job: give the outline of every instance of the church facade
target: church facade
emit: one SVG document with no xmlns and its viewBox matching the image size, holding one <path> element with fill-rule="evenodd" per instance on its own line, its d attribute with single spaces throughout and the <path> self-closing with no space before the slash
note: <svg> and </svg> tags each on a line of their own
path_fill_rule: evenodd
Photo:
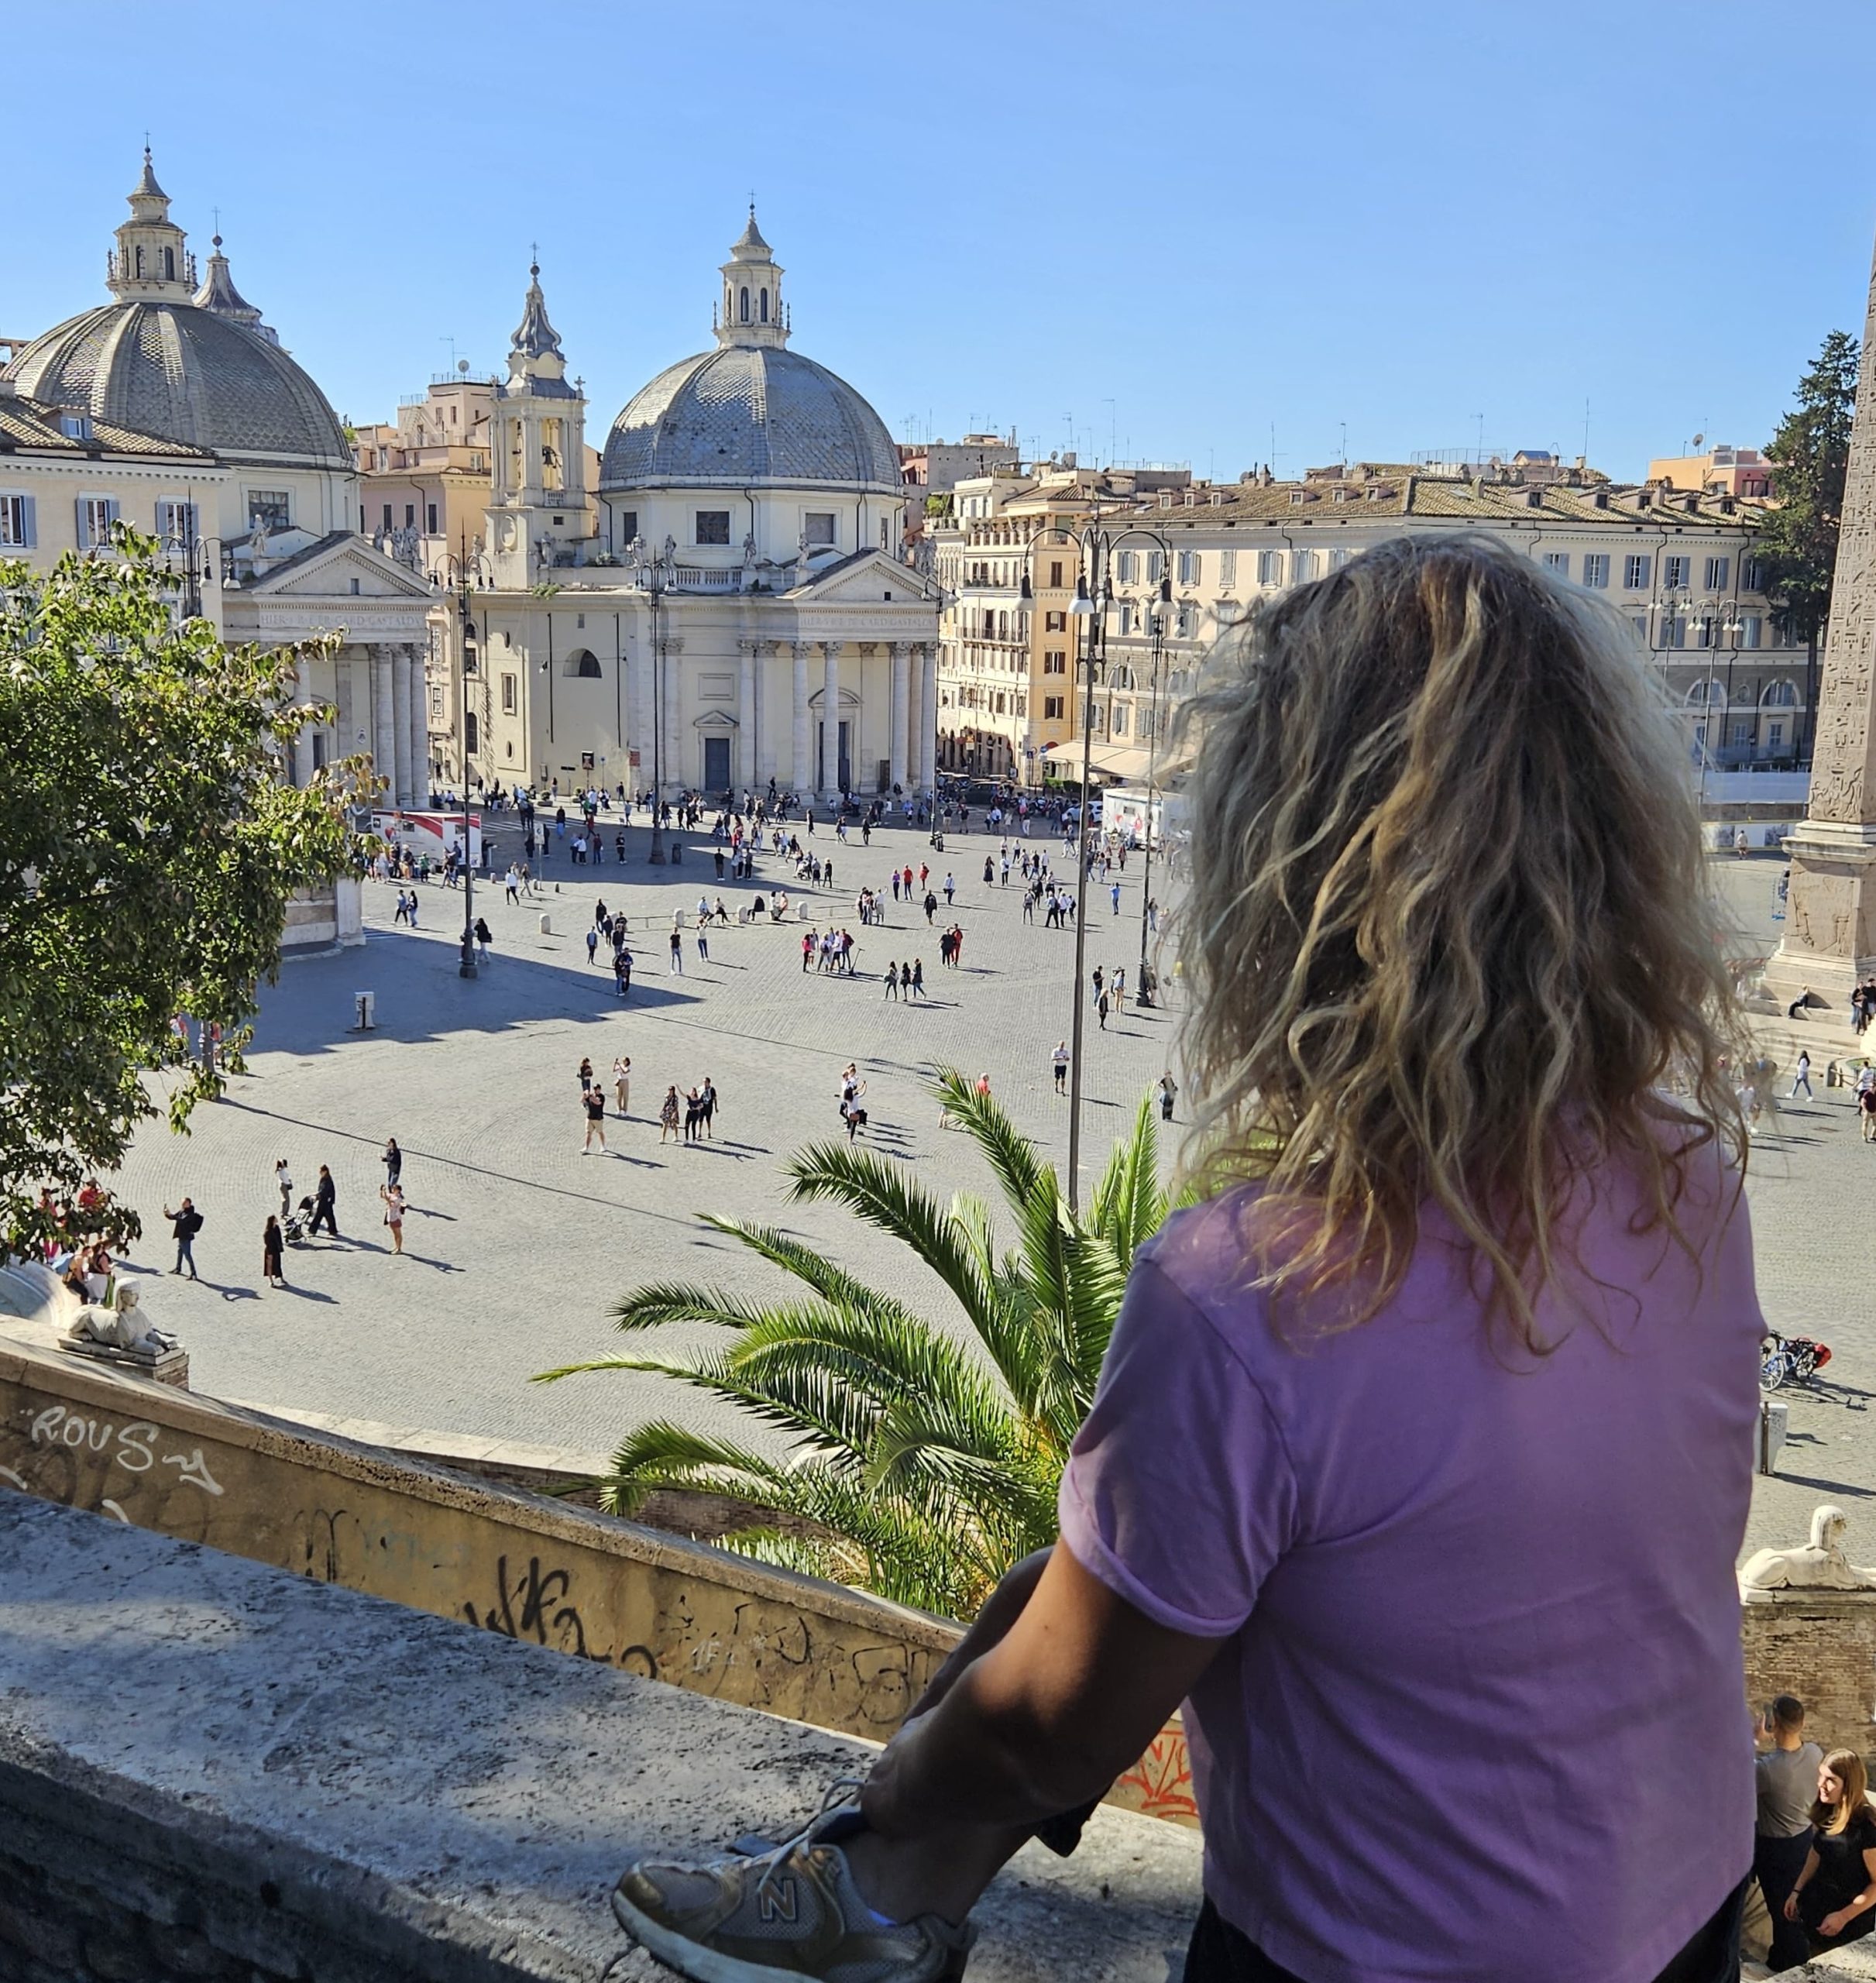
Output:
<svg viewBox="0 0 1876 1983">
<path fill-rule="evenodd" d="M 177 572 L 183 609 L 208 618 L 227 641 L 282 647 L 335 634 L 336 651 L 301 665 L 297 697 L 327 706 L 327 720 L 301 732 L 292 775 L 304 784 L 328 761 L 369 754 L 394 805 L 421 806 L 428 797 L 431 753 L 424 671 L 432 588 L 357 534 L 358 477 L 344 429 L 325 396 L 235 287 L 218 235 L 203 280 L 148 154 L 107 266 L 111 301 L 84 311 L 26 343 L 0 373 L 0 552 L 48 569 L 63 552 L 101 549 L 119 520 L 159 539 Z M 345 884 L 297 899 L 289 909 L 287 945 L 318 947 L 359 935 L 356 886 Z"/>
<path fill-rule="evenodd" d="M 782 276 L 752 212 L 721 273 L 713 348 L 670 366 L 633 397 L 614 421 L 589 490 L 584 400 L 548 316 L 536 266 L 492 411 L 490 500 L 482 543 L 448 572 L 453 596 L 436 620 L 438 717 L 450 739 L 444 775 L 469 785 L 565 792 L 596 784 L 639 792 L 777 789 L 822 798 L 928 789 L 933 778 L 937 605 L 934 587 L 902 560 L 905 495 L 895 445 L 879 417 L 852 387 L 793 349 Z"/>
</svg>

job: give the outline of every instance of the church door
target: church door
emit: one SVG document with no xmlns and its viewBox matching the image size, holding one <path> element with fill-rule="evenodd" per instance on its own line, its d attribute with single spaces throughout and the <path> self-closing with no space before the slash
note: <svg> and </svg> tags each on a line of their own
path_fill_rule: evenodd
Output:
<svg viewBox="0 0 1876 1983">
<path fill-rule="evenodd" d="M 704 740 L 704 786 L 706 792 L 722 792 L 728 789 L 730 783 L 730 740 L 727 737 L 706 737 Z"/>
</svg>

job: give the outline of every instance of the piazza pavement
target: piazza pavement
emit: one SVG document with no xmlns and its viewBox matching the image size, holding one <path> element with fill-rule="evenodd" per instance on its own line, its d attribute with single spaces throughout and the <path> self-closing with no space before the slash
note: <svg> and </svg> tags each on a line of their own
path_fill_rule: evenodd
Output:
<svg viewBox="0 0 1876 1983">
<path fill-rule="evenodd" d="M 1053 1095 L 1050 1053 L 1070 1033 L 1073 935 L 1022 920 L 1019 885 L 985 886 L 982 863 L 998 840 L 981 830 L 949 836 L 943 857 L 905 827 L 840 844 L 821 822 L 812 845 L 834 860 L 835 888 L 804 892 L 773 856 L 751 882 L 717 884 L 706 837 L 685 835 L 681 865 L 648 867 L 646 830 L 630 827 L 627 863 L 572 867 L 558 842 L 536 900 L 508 906 L 498 880 L 476 894 L 495 936 L 493 958 L 474 981 L 458 976 L 459 892 L 424 886 L 417 932 L 393 926 L 393 889 L 367 882 L 364 946 L 288 964 L 262 997 L 249 1071 L 180 1138 L 153 1122 L 137 1139 L 117 1183 L 146 1221 L 135 1264 L 166 1270 L 172 1255 L 160 1213 L 187 1192 L 204 1215 L 198 1284 L 166 1278 L 148 1304 L 187 1345 L 198 1390 L 319 1421 L 462 1446 L 500 1440 L 598 1455 L 648 1416 L 747 1433 L 730 1408 L 655 1377 L 615 1372 L 536 1386 L 534 1372 L 627 1349 L 607 1314 L 623 1292 L 655 1278 L 709 1282 L 747 1297 L 783 1291 L 786 1279 L 699 1222 L 706 1210 L 781 1225 L 950 1325 L 962 1328 L 948 1294 L 906 1251 L 829 1207 L 789 1202 L 781 1160 L 810 1139 L 840 1136 L 838 1077 L 850 1059 L 867 1081 L 868 1143 L 940 1196 L 991 1187 L 967 1138 L 940 1126 L 926 1083 L 939 1063 L 984 1073 L 1020 1127 L 1065 1167 L 1067 1105 Z M 1757 1144 L 1749 1186 L 1762 1303 L 1772 1326 L 1831 1343 L 1830 1383 L 1786 1389 L 1791 1432 L 1779 1477 L 1758 1481 L 1748 1546 L 1801 1539 L 1812 1505 L 1833 1499 L 1850 1512 L 1852 1556 L 1876 1559 L 1876 1316 L 1864 1290 L 1866 1213 L 1876 1174 L 1844 1091 L 1827 1089 L 1819 1059 L 1815 1102 L 1779 1103 Z M 1173 1057 L 1178 986 L 1167 971 L 1166 1004 L 1087 1027 L 1084 1189 L 1132 1111 Z M 853 978 L 801 971 L 799 921 L 717 928 L 703 964 L 690 928 L 699 892 L 737 908 L 782 885 L 856 937 Z M 290 1292 L 266 1287 L 259 1239 L 283 1154 L 301 1194 L 326 1162 L 336 1177 L 341 1238 L 287 1250 Z M 963 967 L 943 969 L 921 909 L 888 901 L 885 927 L 858 926 L 856 892 L 922 859 L 956 876 Z M 1716 864 L 1742 956 L 1777 940 L 1776 858 Z M 1091 888 L 1087 964 L 1138 970 L 1142 867 L 1136 854 L 1122 875 L 1122 913 Z M 606 1154 L 583 1155 L 577 1064 L 587 1056 L 603 1081 L 621 1052 L 633 1060 L 630 1119 L 608 1115 Z M 668 1083 L 686 1088 L 710 1076 L 722 1097 L 713 1143 L 660 1145 L 655 1112 Z M 628 1002 L 616 998 L 610 969 L 588 964 L 583 937 L 599 897 L 631 916 L 636 970 Z M 406 1255 L 391 1256 L 376 1195 L 383 1139 L 395 1134 L 405 1152 Z M 922 960 L 928 998 L 910 1005 L 883 997 L 886 962 Z M 668 975 L 665 955 L 673 909 L 685 910 L 685 974 Z M 377 1029 L 353 1031 L 355 993 L 376 994 Z M 491 833 L 498 878 L 513 840 Z M 1066 865 L 1059 837 L 1032 840 Z"/>
</svg>

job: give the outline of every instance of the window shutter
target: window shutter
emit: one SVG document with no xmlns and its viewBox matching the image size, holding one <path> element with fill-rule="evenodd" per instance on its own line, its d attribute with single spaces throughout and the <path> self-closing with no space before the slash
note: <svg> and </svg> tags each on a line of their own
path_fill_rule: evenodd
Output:
<svg viewBox="0 0 1876 1983">
<path fill-rule="evenodd" d="M 75 500 L 74 506 L 76 541 L 80 549 L 84 550 L 94 548 L 88 528 L 85 500 L 81 497 Z"/>
<path fill-rule="evenodd" d="M 22 498 L 23 512 L 23 548 L 36 548 L 36 499 L 29 494 Z"/>
<path fill-rule="evenodd" d="M 107 530 L 119 520 L 119 504 L 116 498 L 107 498 Z"/>
</svg>

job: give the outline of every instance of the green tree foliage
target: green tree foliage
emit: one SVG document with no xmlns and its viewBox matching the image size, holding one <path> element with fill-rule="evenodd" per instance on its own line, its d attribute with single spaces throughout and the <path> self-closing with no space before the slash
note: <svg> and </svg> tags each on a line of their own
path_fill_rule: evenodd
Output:
<svg viewBox="0 0 1876 1983">
<path fill-rule="evenodd" d="M 1795 405 L 1783 418 L 1765 453 L 1774 466 L 1773 488 L 1778 505 L 1769 513 L 1755 547 L 1766 568 L 1766 589 L 1781 625 L 1814 650 L 1826 621 L 1842 515 L 1847 465 L 1859 370 L 1859 345 L 1845 332 L 1833 332 L 1798 384 Z"/>
<path fill-rule="evenodd" d="M 774 1229 L 711 1214 L 704 1221 L 793 1277 L 800 1292 L 768 1304 L 686 1283 L 655 1283 L 626 1297 L 614 1313 L 618 1328 L 634 1336 L 675 1325 L 708 1324 L 723 1334 L 699 1349 L 617 1356 L 542 1373 L 538 1382 L 601 1370 L 658 1373 L 696 1387 L 789 1435 L 792 1450 L 782 1459 L 659 1419 L 641 1425 L 624 1441 L 601 1486 L 606 1507 L 629 1514 L 655 1490 L 685 1489 L 731 1496 L 783 1519 L 732 1535 L 730 1547 L 947 1615 L 968 1619 L 1009 1565 L 1056 1536 L 1056 1491 L 1070 1442 L 1089 1407 L 1135 1250 L 1163 1222 L 1171 1203 L 1160 1180 L 1156 1121 L 1146 1098 L 1082 1214 L 1070 1212 L 1057 1174 L 993 1100 L 948 1068 L 933 1084 L 943 1111 L 974 1141 L 1005 1201 L 1015 1244 L 1000 1247 L 986 1201 L 964 1194 L 944 1205 L 916 1184 L 906 1165 L 837 1139 L 808 1147 L 787 1166 L 796 1201 L 830 1200 L 910 1248 L 948 1290 L 961 1325 L 943 1326 L 838 1266 L 814 1247 Z"/>
<path fill-rule="evenodd" d="M 340 871 L 347 854 L 346 802 L 366 781 L 360 765 L 336 765 L 305 790 L 279 776 L 293 737 L 318 710 L 291 706 L 300 650 L 225 647 L 208 621 L 180 617 L 177 586 L 153 541 L 118 526 L 111 551 L 64 556 L 49 574 L 0 559 L 0 1243 L 17 1249 L 46 1233 L 50 1222 L 36 1208 L 41 1186 L 67 1204 L 88 1174 L 114 1168 L 138 1124 L 163 1112 L 180 1130 L 197 1101 L 219 1090 L 222 1071 L 191 1064 L 171 1022 L 180 1014 L 223 1028 L 223 1067 L 236 1070 L 259 981 L 276 970 L 289 895 Z M 122 1238 L 139 1229 L 127 1207 L 87 1222 Z"/>
</svg>

